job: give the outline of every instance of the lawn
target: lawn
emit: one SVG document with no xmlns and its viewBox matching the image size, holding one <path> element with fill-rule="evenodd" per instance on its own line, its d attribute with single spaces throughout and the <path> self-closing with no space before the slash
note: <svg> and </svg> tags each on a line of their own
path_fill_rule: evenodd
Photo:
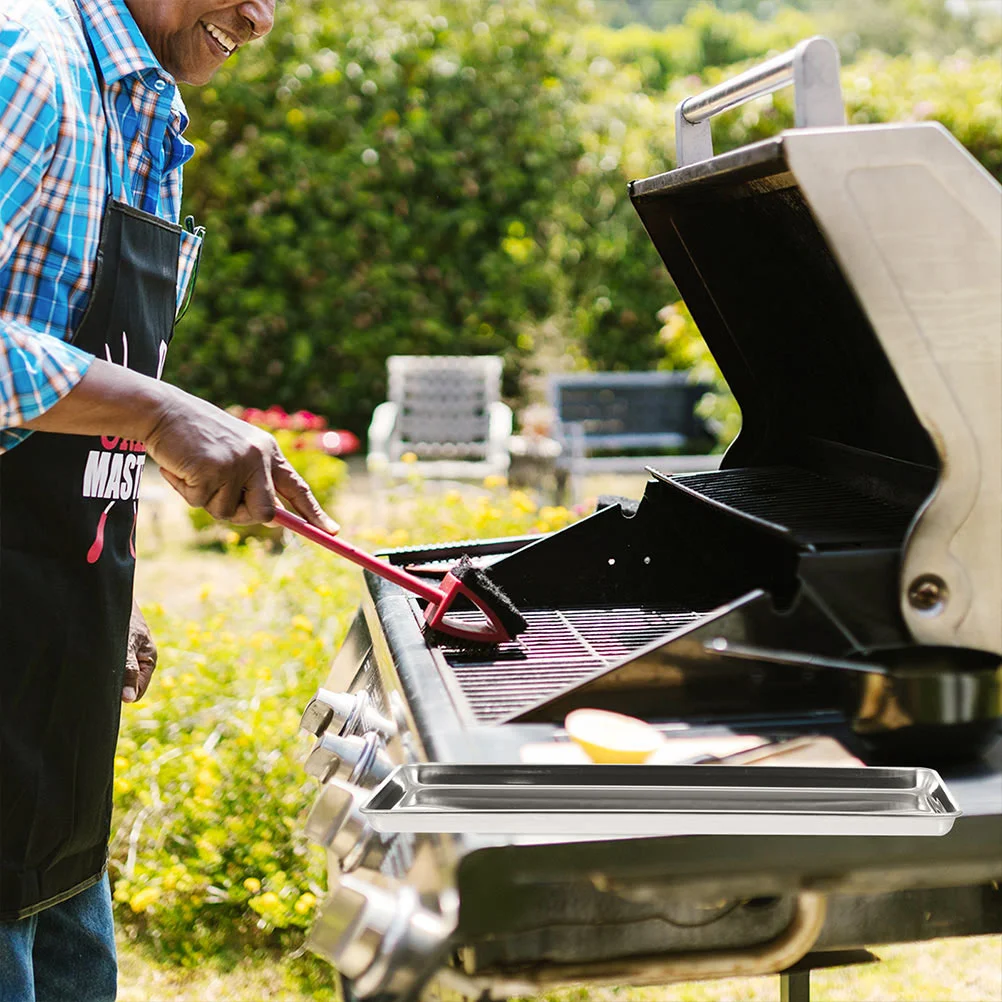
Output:
<svg viewBox="0 0 1002 1002">
<path fill-rule="evenodd" d="M 301 771 L 302 739 L 296 732 L 297 714 L 327 673 L 326 665 L 358 602 L 358 574 L 336 558 L 295 545 L 278 556 L 261 547 L 218 549 L 197 547 L 183 506 L 166 492 L 141 515 L 137 591 L 161 645 L 161 668 L 143 705 L 126 708 L 119 753 L 112 863 L 120 938 L 120 997 L 123 1002 L 301 1000 L 335 1000 L 330 970 L 321 960 L 294 955 L 324 889 L 322 855 L 299 835 L 313 788 Z M 876 948 L 877 964 L 815 972 L 811 992 L 816 1000 L 860 1000 L 1002 1002 L 1002 937 L 984 937 Z M 414 490 L 395 500 L 370 498 L 358 477 L 334 510 L 347 536 L 371 545 L 381 540 L 415 543 L 439 534 L 453 538 L 558 527 L 574 515 L 556 508 L 537 509 L 530 498 L 495 485 L 492 490 L 425 496 Z M 576 990 L 547 994 L 547 1002 L 679 1002 L 779 999 L 778 980 L 766 977 L 638 989 Z M 597 491 L 637 496 L 643 479 L 597 485 Z"/>
<path fill-rule="evenodd" d="M 1002 937 L 991 936 L 882 947 L 875 950 L 880 963 L 814 972 L 811 981 L 813 1002 L 999 1002 L 1002 998 Z M 280 955 L 243 960 L 231 968 L 210 962 L 193 971 L 152 961 L 141 947 L 120 941 L 120 1002 L 295 1002 L 311 1002 L 329 996 L 290 972 Z M 780 996 L 777 976 L 734 979 L 648 988 L 586 990 L 574 989 L 546 994 L 544 1002 L 776 1002 Z"/>
</svg>

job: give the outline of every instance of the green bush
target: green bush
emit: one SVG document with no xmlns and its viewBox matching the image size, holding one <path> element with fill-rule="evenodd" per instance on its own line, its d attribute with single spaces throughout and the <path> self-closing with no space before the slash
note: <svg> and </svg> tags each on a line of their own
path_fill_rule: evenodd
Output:
<svg viewBox="0 0 1002 1002">
<path fill-rule="evenodd" d="M 539 245 L 558 193 L 567 184 L 577 158 L 577 139 L 566 125 L 575 102 L 564 80 L 556 4 L 454 0 L 403 5 L 385 0 L 353 0 L 337 4 L 285 4 L 271 38 L 220 71 L 212 86 L 186 93 L 199 155 L 188 170 L 186 206 L 208 229 L 200 290 L 173 352 L 168 376 L 223 405 L 258 399 L 325 413 L 335 425 L 362 432 L 383 394 L 388 354 L 502 354 L 514 375 L 531 345 L 522 334 L 524 320 L 547 314 L 551 281 Z"/>
</svg>

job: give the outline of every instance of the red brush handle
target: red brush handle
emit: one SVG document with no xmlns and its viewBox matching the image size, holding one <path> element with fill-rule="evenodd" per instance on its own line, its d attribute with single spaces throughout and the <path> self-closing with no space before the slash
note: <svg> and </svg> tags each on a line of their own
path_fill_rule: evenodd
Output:
<svg viewBox="0 0 1002 1002">
<path fill-rule="evenodd" d="M 342 540 L 311 524 L 289 511 L 280 507 L 276 510 L 274 521 L 294 532 L 346 558 L 351 561 L 437 605 L 445 601 L 447 596 L 443 591 L 412 575 Z"/>
</svg>

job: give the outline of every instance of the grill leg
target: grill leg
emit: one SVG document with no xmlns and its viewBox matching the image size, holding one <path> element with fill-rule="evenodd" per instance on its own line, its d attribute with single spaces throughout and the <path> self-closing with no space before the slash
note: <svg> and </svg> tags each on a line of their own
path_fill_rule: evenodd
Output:
<svg viewBox="0 0 1002 1002">
<path fill-rule="evenodd" d="M 780 1002 L 810 1002 L 810 969 L 801 971 L 785 972 L 780 974 Z"/>
</svg>

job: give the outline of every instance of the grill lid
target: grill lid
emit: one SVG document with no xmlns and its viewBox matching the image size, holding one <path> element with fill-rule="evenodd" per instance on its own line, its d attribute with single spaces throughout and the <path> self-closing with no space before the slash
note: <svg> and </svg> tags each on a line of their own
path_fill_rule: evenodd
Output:
<svg viewBox="0 0 1002 1002">
<path fill-rule="evenodd" d="M 792 465 L 841 479 L 868 494 L 911 505 L 915 516 L 903 548 L 899 586 L 900 609 L 916 641 L 1002 651 L 1002 523 L 997 516 L 1002 504 L 1002 187 L 937 123 L 795 128 L 769 140 L 714 157 L 708 141 L 708 116 L 791 80 L 779 72 L 799 63 L 796 52 L 681 104 L 677 113 L 684 155 L 688 123 L 706 126 L 686 167 L 630 183 L 631 199 L 742 409 L 743 430 L 723 459 L 721 469 Z M 813 124 L 799 112 L 824 80 L 806 71 L 797 87 L 798 124 Z M 913 599 L 926 586 L 944 598 L 932 609 Z"/>
<path fill-rule="evenodd" d="M 630 185 L 631 199 L 742 410 L 742 433 L 722 465 L 726 467 L 786 464 L 792 461 L 825 469 L 841 454 L 863 451 L 935 470 L 939 463 L 931 439 L 921 424 L 856 294 L 839 266 L 788 161 L 784 136 Z"/>
</svg>

